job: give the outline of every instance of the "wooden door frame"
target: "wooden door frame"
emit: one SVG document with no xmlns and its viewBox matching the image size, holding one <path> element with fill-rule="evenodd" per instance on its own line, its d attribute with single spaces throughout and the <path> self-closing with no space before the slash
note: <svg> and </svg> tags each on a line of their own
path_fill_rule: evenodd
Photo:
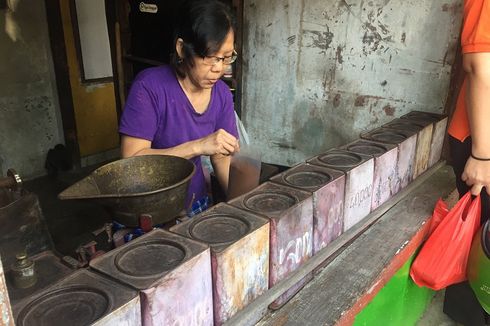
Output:
<svg viewBox="0 0 490 326">
<path fill-rule="evenodd" d="M 78 141 L 75 116 L 69 71 L 63 27 L 61 8 L 59 0 L 45 0 L 46 13 L 47 17 L 48 30 L 52 55 L 55 74 L 57 91 L 64 135 L 65 145 L 72 155 L 73 163 L 75 167 L 80 167 L 81 162 L 79 145 Z"/>
</svg>

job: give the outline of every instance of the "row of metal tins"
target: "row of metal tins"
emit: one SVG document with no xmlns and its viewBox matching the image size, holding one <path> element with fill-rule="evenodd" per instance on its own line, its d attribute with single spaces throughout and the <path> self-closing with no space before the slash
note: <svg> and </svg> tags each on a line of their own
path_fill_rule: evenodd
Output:
<svg viewBox="0 0 490 326">
<path fill-rule="evenodd" d="M 447 120 L 445 116 L 422 112 L 412 112 L 377 129 L 362 135 L 361 139 L 311 158 L 272 178 L 252 191 L 228 202 L 219 204 L 168 231 L 155 230 L 91 261 L 90 269 L 77 272 L 51 288 L 13 308 L 18 325 L 56 324 L 139 325 L 220 325 L 267 290 L 283 280 L 300 267 L 310 258 L 385 202 L 440 159 Z M 310 274 L 270 305 L 273 310 L 279 308 L 312 278 Z"/>
</svg>

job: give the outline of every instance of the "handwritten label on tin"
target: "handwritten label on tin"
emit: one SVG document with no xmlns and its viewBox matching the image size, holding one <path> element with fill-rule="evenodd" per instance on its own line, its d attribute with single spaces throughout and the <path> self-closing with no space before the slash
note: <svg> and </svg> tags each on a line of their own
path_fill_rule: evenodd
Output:
<svg viewBox="0 0 490 326">
<path fill-rule="evenodd" d="M 349 208 L 351 209 L 356 207 L 360 207 L 367 199 L 370 199 L 371 195 L 371 186 L 367 186 L 360 191 L 356 192 L 355 195 L 350 198 L 349 204 Z"/>
<path fill-rule="evenodd" d="M 312 250 L 312 242 L 311 235 L 307 232 L 302 236 L 297 238 L 289 241 L 285 248 L 281 248 L 279 252 L 279 264 L 282 265 L 286 261 L 291 261 L 291 263 L 295 265 L 301 262 L 302 258 L 306 257 L 310 255 Z"/>
<path fill-rule="evenodd" d="M 142 2 L 140 2 L 139 7 L 140 12 L 151 13 L 156 14 L 158 11 L 158 6 L 155 4 L 149 4 Z"/>
<path fill-rule="evenodd" d="M 327 229 L 326 233 L 329 237 L 329 241 L 331 241 L 339 236 L 342 232 L 342 226 L 341 224 L 343 216 L 343 212 L 344 202 L 340 201 L 330 207 L 328 213 L 327 225 Z M 320 245 L 320 248 L 323 248 L 328 244 L 324 241 L 327 239 L 323 239 Z"/>
</svg>

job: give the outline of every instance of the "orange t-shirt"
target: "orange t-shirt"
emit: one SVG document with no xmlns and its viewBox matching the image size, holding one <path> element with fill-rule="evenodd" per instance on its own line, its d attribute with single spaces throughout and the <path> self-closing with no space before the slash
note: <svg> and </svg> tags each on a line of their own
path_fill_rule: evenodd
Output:
<svg viewBox="0 0 490 326">
<path fill-rule="evenodd" d="M 490 0 L 464 0 L 464 18 L 461 39 L 462 53 L 486 52 L 490 52 Z M 454 114 L 448 129 L 448 133 L 452 136 L 462 141 L 470 135 L 470 131 L 465 102 L 466 92 L 466 79 L 463 84 L 458 97 Z"/>
</svg>

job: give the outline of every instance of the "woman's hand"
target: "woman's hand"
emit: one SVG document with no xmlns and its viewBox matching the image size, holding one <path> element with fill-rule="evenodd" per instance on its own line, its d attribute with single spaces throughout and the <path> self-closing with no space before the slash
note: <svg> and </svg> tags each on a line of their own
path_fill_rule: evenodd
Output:
<svg viewBox="0 0 490 326">
<path fill-rule="evenodd" d="M 239 150 L 239 146 L 238 141 L 234 136 L 222 129 L 219 130 L 203 138 L 199 139 L 200 150 L 199 151 L 201 155 L 209 155 L 209 156 L 218 154 L 225 155 L 230 155 Z"/>
<path fill-rule="evenodd" d="M 485 187 L 488 194 L 490 194 L 490 161 L 481 161 L 474 159 L 471 156 L 467 161 L 464 171 L 461 178 L 468 186 L 471 186 L 471 193 L 476 196 L 480 193 L 483 187 Z"/>
</svg>

